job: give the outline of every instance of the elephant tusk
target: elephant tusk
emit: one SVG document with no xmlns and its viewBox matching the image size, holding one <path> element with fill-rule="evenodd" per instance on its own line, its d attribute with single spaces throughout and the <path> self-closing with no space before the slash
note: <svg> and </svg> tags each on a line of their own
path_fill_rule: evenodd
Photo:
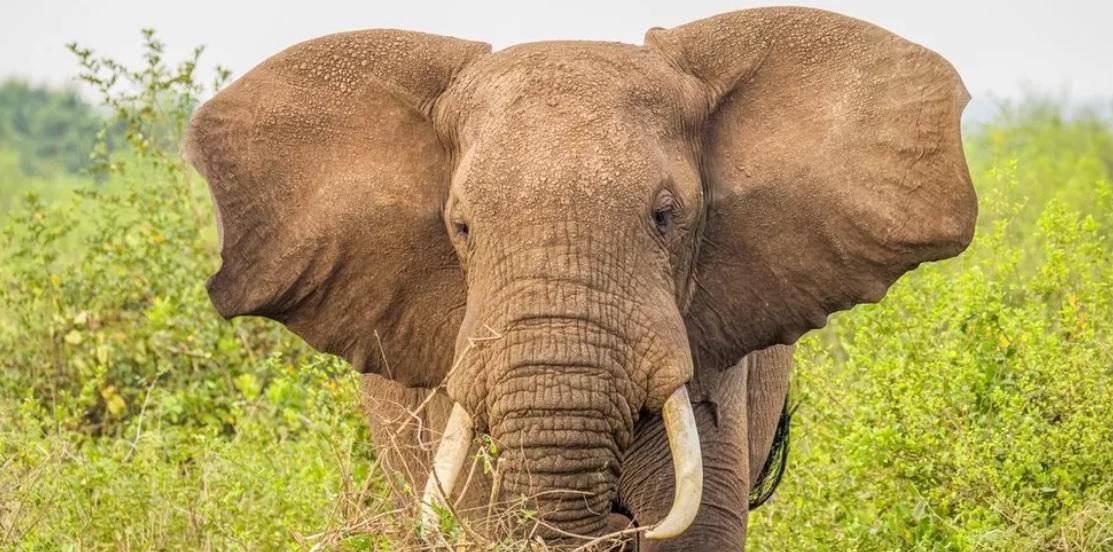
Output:
<svg viewBox="0 0 1113 552">
<path fill-rule="evenodd" d="M 422 512 L 422 526 L 428 531 L 434 530 L 439 524 L 436 506 L 445 507 L 452 492 L 458 475 L 463 467 L 474 436 L 474 424 L 472 418 L 459 403 L 454 403 L 451 413 L 433 460 L 432 470 L 428 478 L 424 489 L 421 506 Z"/>
<path fill-rule="evenodd" d="M 673 538 L 684 532 L 694 520 L 701 502 L 703 485 L 702 455 L 697 428 L 686 386 L 681 386 L 671 394 L 664 404 L 662 416 L 668 438 L 675 474 L 674 500 L 671 509 L 665 518 L 645 534 L 647 539 L 654 540 Z"/>
</svg>

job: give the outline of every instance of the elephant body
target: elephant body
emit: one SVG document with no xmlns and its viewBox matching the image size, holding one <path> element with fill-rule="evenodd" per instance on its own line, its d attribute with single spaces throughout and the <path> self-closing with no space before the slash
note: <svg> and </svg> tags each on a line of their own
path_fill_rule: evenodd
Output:
<svg viewBox="0 0 1113 552">
<path fill-rule="evenodd" d="M 834 312 L 882 299 L 890 285 L 919 264 L 958 255 L 972 239 L 977 204 L 962 148 L 959 117 L 969 97 L 953 67 L 935 53 L 863 21 L 805 7 L 733 11 L 669 29 L 650 29 L 642 45 L 581 41 L 527 43 L 494 52 L 488 44 L 415 32 L 375 29 L 323 36 L 291 47 L 261 63 L 196 110 L 182 150 L 210 185 L 221 244 L 221 267 L 208 282 L 209 296 L 221 316 L 261 315 L 283 323 L 319 350 L 341 355 L 368 378 L 374 436 L 399 484 L 420 492 L 421 520 L 431 529 L 438 511 L 464 495 L 465 515 L 489 518 L 482 532 L 525 531 L 554 545 L 574 544 L 633 521 L 645 548 L 741 549 L 752 488 L 759 481 L 784 408 L 792 344 Z M 467 467 L 477 442 L 498 451 L 490 481 Z M 496 521 L 526 506 L 533 520 L 507 528 Z"/>
</svg>

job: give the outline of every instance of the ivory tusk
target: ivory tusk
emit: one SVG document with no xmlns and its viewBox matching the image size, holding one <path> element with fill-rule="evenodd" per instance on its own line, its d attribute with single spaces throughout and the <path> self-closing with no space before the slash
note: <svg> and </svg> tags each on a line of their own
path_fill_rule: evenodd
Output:
<svg viewBox="0 0 1113 552">
<path fill-rule="evenodd" d="M 668 439 L 673 463 L 675 478 L 674 498 L 671 509 L 665 518 L 645 534 L 647 539 L 654 540 L 673 538 L 684 532 L 694 520 L 701 502 L 703 483 L 702 454 L 694 416 L 685 385 L 681 386 L 671 394 L 664 404 L 662 416 Z"/>
<path fill-rule="evenodd" d="M 457 478 L 466 460 L 474 435 L 474 423 L 470 416 L 459 403 L 454 403 L 451 413 L 434 457 L 432 469 L 425 486 L 422 499 L 422 526 L 428 530 L 434 530 L 439 524 L 435 506 L 446 507 L 453 490 Z"/>
</svg>

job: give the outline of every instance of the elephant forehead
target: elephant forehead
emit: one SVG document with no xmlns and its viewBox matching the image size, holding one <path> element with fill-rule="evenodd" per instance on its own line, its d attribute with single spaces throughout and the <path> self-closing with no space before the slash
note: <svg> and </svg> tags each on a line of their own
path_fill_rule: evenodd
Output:
<svg viewBox="0 0 1113 552">
<path fill-rule="evenodd" d="M 542 42 L 519 45 L 484 57 L 464 70 L 442 100 L 442 113 L 447 112 L 458 135 L 465 142 L 491 130 L 492 124 L 582 126 L 608 118 L 621 117 L 634 121 L 648 131 L 666 132 L 681 122 L 698 116 L 700 104 L 697 91 L 657 54 L 644 48 L 625 43 L 579 42 Z"/>
<path fill-rule="evenodd" d="M 619 209 L 625 209 L 648 202 L 656 189 L 670 177 L 663 149 L 641 136 L 616 129 L 611 132 L 554 129 L 538 126 L 532 129 L 481 138 L 464 152 L 453 176 L 454 188 L 467 197 L 475 215 L 488 208 L 494 214 L 512 213 L 518 210 L 537 210 L 554 209 L 568 216 L 570 212 L 588 215 Z M 577 139 L 560 138 L 562 134 L 578 133 Z"/>
<path fill-rule="evenodd" d="M 688 137 L 683 134 L 698 102 L 694 94 L 664 61 L 644 48 L 614 43 L 578 42 L 550 42 L 521 45 L 488 56 L 464 72 L 441 104 L 442 124 L 452 124 L 452 135 L 457 137 L 460 154 L 452 185 L 471 199 L 473 214 L 481 215 L 484 208 L 505 216 L 509 208 L 529 211 L 550 208 L 590 216 L 643 207 L 661 184 L 691 165 L 691 158 L 682 154 Z"/>
</svg>

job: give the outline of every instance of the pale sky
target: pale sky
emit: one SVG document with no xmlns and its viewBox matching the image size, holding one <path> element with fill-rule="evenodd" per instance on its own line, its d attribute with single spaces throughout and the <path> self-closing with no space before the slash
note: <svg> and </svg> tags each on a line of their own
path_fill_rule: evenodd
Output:
<svg viewBox="0 0 1113 552">
<path fill-rule="evenodd" d="M 401 28 L 487 41 L 497 49 L 522 42 L 557 39 L 588 39 L 641 43 L 644 32 L 652 26 L 669 27 L 722 12 L 765 4 L 745 0 L 559 1 L 402 1 L 272 0 L 268 1 L 192 0 L 167 2 L 155 0 L 0 0 L 0 77 L 17 75 L 39 83 L 68 83 L 76 72 L 76 63 L 63 44 L 73 40 L 102 54 L 137 62 L 140 49 L 140 27 L 154 27 L 169 47 L 170 59 L 178 60 L 195 45 L 206 45 L 205 68 L 218 61 L 240 75 L 273 53 L 297 42 L 331 32 L 367 28 Z M 973 110 L 989 110 L 995 99 L 1019 98 L 1027 88 L 1082 102 L 1113 103 L 1113 1 L 947 0 L 928 2 L 900 2 L 893 0 L 816 0 L 797 3 L 835 11 L 870 21 L 939 52 L 955 65 L 974 97 Z"/>
</svg>

